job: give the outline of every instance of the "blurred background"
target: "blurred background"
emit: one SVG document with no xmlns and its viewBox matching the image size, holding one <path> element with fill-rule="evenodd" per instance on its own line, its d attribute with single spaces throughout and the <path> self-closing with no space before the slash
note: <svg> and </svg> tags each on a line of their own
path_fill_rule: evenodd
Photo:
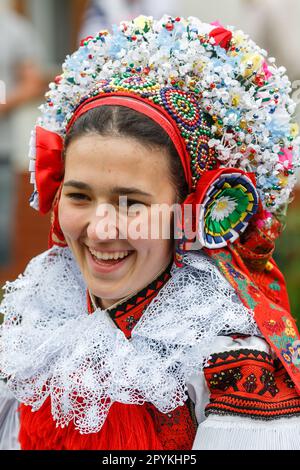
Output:
<svg viewBox="0 0 300 470">
<path fill-rule="evenodd" d="M 42 217 L 29 207 L 28 200 L 32 191 L 28 175 L 28 141 L 38 113 L 38 108 L 49 83 L 60 71 L 60 66 L 66 56 L 77 48 L 81 39 L 123 19 L 128 19 L 143 14 L 159 17 L 166 13 L 178 16 L 197 16 L 206 22 L 218 21 L 225 25 L 234 25 L 248 33 L 262 47 L 268 50 L 271 56 L 276 56 L 278 65 L 285 65 L 296 92 L 300 89 L 300 29 L 297 22 L 300 17 L 300 0 L 121 0 L 0 0 L 0 286 L 18 276 L 32 257 L 47 249 L 49 217 Z M 288 213 L 286 229 L 277 244 L 276 260 L 286 276 L 293 314 L 300 319 L 300 187 L 298 187 Z M 300 110 L 298 105 L 296 118 L 300 123 Z M 3 92 L 6 96 L 6 104 L 3 104 Z"/>
</svg>

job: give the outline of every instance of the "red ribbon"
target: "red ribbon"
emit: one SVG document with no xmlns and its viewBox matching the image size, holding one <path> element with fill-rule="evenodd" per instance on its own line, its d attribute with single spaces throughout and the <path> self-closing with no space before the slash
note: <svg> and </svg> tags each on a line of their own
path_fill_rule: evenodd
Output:
<svg viewBox="0 0 300 470">
<path fill-rule="evenodd" d="M 37 125 L 36 130 L 36 182 L 39 199 L 39 210 L 42 214 L 46 214 L 51 210 L 54 199 L 63 179 L 64 172 L 63 155 L 63 139 L 57 134 L 47 130 Z"/>
<path fill-rule="evenodd" d="M 227 50 L 229 49 L 231 40 L 232 40 L 232 32 L 221 27 L 217 27 L 209 33 L 209 36 L 215 39 L 215 45 L 218 45 L 223 48 Z"/>
</svg>

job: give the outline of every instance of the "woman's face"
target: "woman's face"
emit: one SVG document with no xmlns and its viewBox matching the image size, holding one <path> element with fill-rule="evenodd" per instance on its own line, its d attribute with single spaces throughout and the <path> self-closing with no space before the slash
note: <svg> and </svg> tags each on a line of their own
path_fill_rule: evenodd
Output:
<svg viewBox="0 0 300 470">
<path fill-rule="evenodd" d="M 150 149 L 132 138 L 116 137 L 105 137 L 94 134 L 89 134 L 73 140 L 68 147 L 66 154 L 64 185 L 59 205 L 59 221 L 66 240 L 75 257 L 89 289 L 97 297 L 101 299 L 103 309 L 107 308 L 119 300 L 141 289 L 151 282 L 171 261 L 173 254 L 173 237 L 165 238 L 172 224 L 172 214 L 162 217 L 158 220 L 150 217 L 151 206 L 159 204 L 166 204 L 171 207 L 176 202 L 176 193 L 170 181 L 167 152 L 159 147 Z M 119 196 L 128 196 L 128 208 L 119 200 Z M 151 220 L 158 232 L 151 238 Z M 139 211 L 135 210 L 135 204 L 141 204 Z"/>
</svg>

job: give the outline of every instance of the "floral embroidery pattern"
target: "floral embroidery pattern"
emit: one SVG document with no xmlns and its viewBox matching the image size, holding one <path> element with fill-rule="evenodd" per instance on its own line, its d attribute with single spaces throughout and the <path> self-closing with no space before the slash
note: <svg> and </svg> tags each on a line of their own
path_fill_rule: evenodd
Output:
<svg viewBox="0 0 300 470">
<path fill-rule="evenodd" d="M 295 384 L 294 383 L 291 379 L 287 373 L 286 372 L 285 376 L 284 380 L 283 380 L 287 387 L 291 389 L 294 389 L 295 388 Z"/>
<path fill-rule="evenodd" d="M 229 273 L 236 279 L 245 280 L 245 276 L 244 276 L 236 270 L 233 267 L 230 263 L 226 262 L 225 265 L 228 270 Z"/>
<path fill-rule="evenodd" d="M 234 268 L 234 264 L 233 262 L 232 255 L 229 253 L 220 252 L 216 250 L 211 250 L 210 255 L 215 261 L 217 265 L 221 270 L 232 285 L 232 279 L 234 279 L 236 286 L 237 284 L 238 291 L 240 295 L 244 300 L 247 305 L 253 310 L 254 310 L 257 304 L 253 297 L 249 292 L 249 287 L 252 287 L 254 291 L 252 294 L 258 294 L 258 290 L 255 285 L 251 282 L 249 283 L 245 277 L 238 270 Z"/>
<path fill-rule="evenodd" d="M 288 318 L 285 323 L 286 323 L 286 326 L 285 333 L 288 337 L 289 336 L 295 337 L 296 336 L 296 332 L 291 321 Z"/>
<path fill-rule="evenodd" d="M 237 383 L 240 379 L 241 381 L 242 376 L 240 368 L 234 368 L 214 374 L 209 382 L 210 387 L 213 389 L 218 389 L 224 391 L 231 387 L 236 391 L 238 390 Z"/>
<path fill-rule="evenodd" d="M 257 386 L 257 379 L 255 375 L 256 374 L 251 373 L 246 379 L 246 380 L 243 384 L 244 389 L 249 393 L 253 393 L 256 390 Z"/>
<path fill-rule="evenodd" d="M 270 289 L 274 290 L 275 291 L 280 291 L 281 289 L 279 284 L 277 280 L 275 280 L 270 284 L 269 285 Z"/>
<path fill-rule="evenodd" d="M 133 316 L 129 316 L 126 320 L 127 325 L 127 329 L 131 331 L 135 326 L 138 322 L 138 320 Z"/>
<path fill-rule="evenodd" d="M 274 333 L 279 334 L 281 334 L 280 333 L 283 329 L 284 331 L 285 325 L 282 319 L 277 321 L 272 319 L 263 323 L 263 324 L 267 330 L 274 334 Z"/>
<path fill-rule="evenodd" d="M 287 350 L 283 350 L 282 349 L 281 354 L 286 363 L 291 364 L 292 364 L 293 360 L 293 357 L 289 349 L 285 349 Z"/>
<path fill-rule="evenodd" d="M 300 343 L 294 340 L 297 338 L 297 333 L 292 322 L 289 318 L 284 317 L 279 321 L 269 320 L 270 330 L 273 325 L 274 334 L 270 338 L 275 345 L 280 349 L 281 356 L 286 363 L 289 364 L 300 365 Z"/>
<path fill-rule="evenodd" d="M 263 368 L 262 371 L 262 375 L 260 379 L 262 384 L 264 385 L 263 389 L 259 392 L 259 395 L 262 395 L 268 391 L 272 396 L 273 398 L 279 391 L 279 390 L 276 385 L 274 374 L 268 370 Z"/>
</svg>

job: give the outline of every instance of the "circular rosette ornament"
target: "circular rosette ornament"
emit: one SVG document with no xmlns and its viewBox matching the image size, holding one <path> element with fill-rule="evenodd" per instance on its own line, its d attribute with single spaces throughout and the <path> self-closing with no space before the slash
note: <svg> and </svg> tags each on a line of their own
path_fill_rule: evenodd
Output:
<svg viewBox="0 0 300 470">
<path fill-rule="evenodd" d="M 254 180 L 253 174 L 246 173 L 240 170 L 230 168 L 211 171 L 206 173 L 200 180 L 197 187 L 195 200 L 197 205 L 197 223 L 198 239 L 203 247 L 211 249 L 215 249 L 223 247 L 230 243 L 234 242 L 245 230 L 251 217 L 257 212 L 259 199 Z"/>
</svg>

